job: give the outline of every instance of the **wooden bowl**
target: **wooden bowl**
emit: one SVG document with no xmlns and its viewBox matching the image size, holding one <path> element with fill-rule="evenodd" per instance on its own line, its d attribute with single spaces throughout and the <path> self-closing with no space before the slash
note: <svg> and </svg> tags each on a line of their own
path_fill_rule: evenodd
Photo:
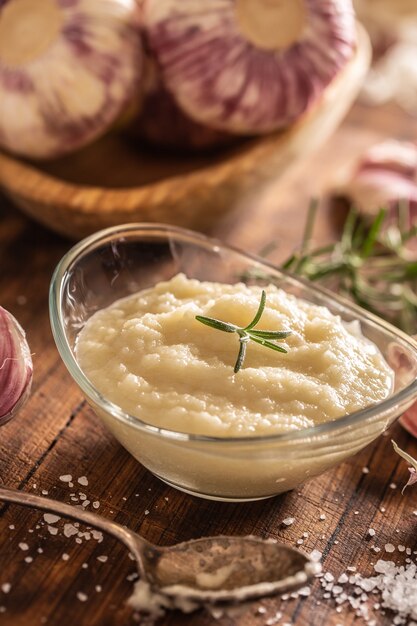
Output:
<svg viewBox="0 0 417 626">
<path fill-rule="evenodd" d="M 72 238 L 81 238 L 101 228 L 128 222 L 163 222 L 196 229 L 207 229 L 214 221 L 239 205 L 239 201 L 265 183 L 280 176 L 289 166 L 325 142 L 338 125 L 351 106 L 359 90 L 370 63 L 371 51 L 369 40 L 364 29 L 358 25 L 358 46 L 355 55 L 343 71 L 329 86 L 318 103 L 300 120 L 285 131 L 245 141 L 237 146 L 214 154 L 182 157 L 164 155 L 131 146 L 125 139 L 115 133 L 105 137 L 77 153 L 49 162 L 31 163 L 0 153 L 0 185 L 4 191 L 24 212 L 55 231 Z"/>
</svg>

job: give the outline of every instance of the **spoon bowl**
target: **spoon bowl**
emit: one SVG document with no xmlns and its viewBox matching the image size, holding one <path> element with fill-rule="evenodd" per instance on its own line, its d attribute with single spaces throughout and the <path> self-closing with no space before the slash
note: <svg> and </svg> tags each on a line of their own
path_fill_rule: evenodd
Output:
<svg viewBox="0 0 417 626">
<path fill-rule="evenodd" d="M 321 566 L 297 550 L 269 539 L 265 540 L 254 536 L 236 537 L 220 536 L 197 539 L 166 547 L 157 547 L 133 531 L 101 516 L 54 500 L 10 489 L 0 488 L 0 500 L 42 510 L 75 520 L 97 528 L 113 536 L 124 544 L 135 558 L 141 579 L 149 584 L 153 590 L 167 598 L 190 600 L 199 604 L 207 603 L 244 601 L 296 589 L 305 584 L 314 575 L 320 572 Z"/>
</svg>

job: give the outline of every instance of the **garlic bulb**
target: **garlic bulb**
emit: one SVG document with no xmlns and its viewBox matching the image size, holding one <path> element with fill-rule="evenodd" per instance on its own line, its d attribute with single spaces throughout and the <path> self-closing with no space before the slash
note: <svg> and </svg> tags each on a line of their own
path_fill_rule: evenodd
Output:
<svg viewBox="0 0 417 626">
<path fill-rule="evenodd" d="M 409 225 L 405 225 L 406 229 L 417 223 L 417 144 L 392 140 L 388 140 L 372 147 L 362 156 L 337 190 L 336 194 L 346 198 L 366 217 L 374 217 L 380 209 L 385 207 L 389 209 L 387 225 L 398 219 L 399 206 L 403 204 L 407 209 Z M 410 240 L 409 244 L 410 250 L 416 246 L 415 238 Z"/>
<path fill-rule="evenodd" d="M 141 107 L 139 114 L 132 121 L 127 130 L 152 147 L 162 148 L 166 150 L 173 150 L 177 152 L 189 152 L 206 151 L 224 147 L 237 142 L 237 136 L 214 129 L 194 121 L 179 108 L 170 92 L 165 88 L 161 75 L 154 61 L 149 58 L 145 64 L 146 68 Z"/>
<path fill-rule="evenodd" d="M 264 133 L 287 126 L 305 112 L 320 96 L 325 88 L 352 56 L 355 45 L 355 25 L 351 0 L 209 0 L 145 0 L 143 18 L 149 48 L 155 56 L 163 74 L 164 82 L 183 111 L 196 121 L 212 127 L 236 133 Z"/>
<path fill-rule="evenodd" d="M 138 7 L 135 0 L 1 0 L 0 5 L 0 146 L 14 153 L 32 158 L 47 158 L 61 155 L 84 145 L 107 130 L 131 100 L 139 84 L 142 70 L 142 47 L 139 31 Z"/>
<path fill-rule="evenodd" d="M 31 356 L 24 331 L 14 317 L 0 306 L 0 426 L 11 419 L 28 398 L 31 386 L 33 369 Z"/>
</svg>

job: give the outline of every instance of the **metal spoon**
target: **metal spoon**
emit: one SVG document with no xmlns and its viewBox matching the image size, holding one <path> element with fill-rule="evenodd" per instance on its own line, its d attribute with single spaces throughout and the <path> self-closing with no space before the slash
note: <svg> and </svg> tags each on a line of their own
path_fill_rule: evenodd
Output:
<svg viewBox="0 0 417 626">
<path fill-rule="evenodd" d="M 84 510 L 53 500 L 18 491 L 0 488 L 0 500 L 39 509 L 76 520 L 97 528 L 115 537 L 127 547 L 136 560 L 141 578 L 149 583 L 153 589 L 170 598 L 188 599 L 196 602 L 243 601 L 295 589 L 305 584 L 310 577 L 320 572 L 321 566 L 297 550 L 270 540 L 265 540 L 253 536 L 239 537 L 217 536 L 188 541 L 168 547 L 156 547 L 134 532 L 110 520 Z"/>
</svg>

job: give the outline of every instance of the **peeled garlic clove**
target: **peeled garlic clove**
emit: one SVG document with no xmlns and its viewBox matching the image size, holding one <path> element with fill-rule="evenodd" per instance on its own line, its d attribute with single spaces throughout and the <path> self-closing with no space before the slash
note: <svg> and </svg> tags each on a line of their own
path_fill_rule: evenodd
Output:
<svg viewBox="0 0 417 626">
<path fill-rule="evenodd" d="M 142 46 L 139 33 L 138 16 L 139 8 L 134 0 L 0 0 L 0 146 L 14 153 L 31 158 L 44 158 L 55 157 L 81 147 L 106 131 L 131 101 L 138 87 L 142 70 Z"/>
<path fill-rule="evenodd" d="M 388 208 L 389 212 L 385 224 L 387 228 L 398 220 L 399 208 L 402 204 L 407 214 L 406 229 L 417 223 L 417 144 L 388 140 L 369 149 L 358 161 L 350 172 L 343 176 L 343 181 L 333 193 L 346 199 L 366 217 L 374 217 L 382 207 Z M 408 249 L 415 250 L 417 241 L 415 237 L 408 244 Z"/>
<path fill-rule="evenodd" d="M 149 47 L 162 70 L 164 81 L 180 108 L 197 122 L 234 133 L 264 133 L 287 126 L 303 114 L 321 95 L 324 89 L 352 57 L 356 38 L 354 18 L 351 0 L 213 0 L 206 2 L 198 0 L 144 0 L 144 25 Z"/>
<path fill-rule="evenodd" d="M 170 92 L 164 86 L 160 72 L 152 60 L 148 59 L 146 65 L 146 75 L 144 91 L 139 115 L 135 117 L 129 125 L 128 130 L 140 139 L 153 147 L 169 150 L 189 152 L 206 151 L 228 146 L 237 141 L 236 135 L 232 135 L 209 127 L 194 121 L 179 108 Z"/>
<path fill-rule="evenodd" d="M 30 393 L 33 369 L 30 351 L 26 340 L 25 333 L 15 318 L 4 308 L 0 307 L 0 426 L 11 419 L 26 401 Z"/>
</svg>

